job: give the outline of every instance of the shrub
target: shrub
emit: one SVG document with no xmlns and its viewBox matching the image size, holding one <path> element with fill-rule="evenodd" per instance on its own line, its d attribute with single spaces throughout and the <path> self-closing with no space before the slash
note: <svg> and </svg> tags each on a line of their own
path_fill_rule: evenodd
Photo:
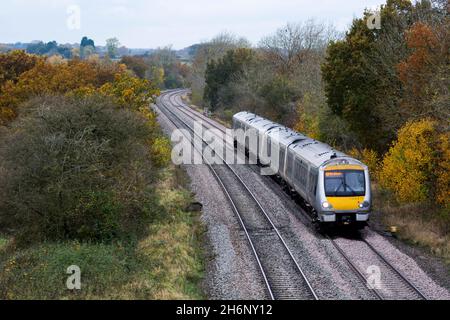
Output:
<svg viewBox="0 0 450 320">
<path fill-rule="evenodd" d="M 448 181 L 448 175 L 445 179 L 445 170 L 440 174 L 439 168 L 446 164 L 448 167 L 448 160 L 443 157 L 444 153 L 448 155 L 448 147 L 444 144 L 440 143 L 442 137 L 438 132 L 436 122 L 430 119 L 423 119 L 416 121 L 411 121 L 399 130 L 398 139 L 392 146 L 384 158 L 382 164 L 379 177 L 381 186 L 394 192 L 398 201 L 404 203 L 410 202 L 417 203 L 428 201 L 435 201 L 437 192 L 441 192 L 444 190 L 437 190 L 437 182 L 440 178 Z M 441 185 L 448 193 L 448 182 L 446 187 L 442 181 Z M 443 148 L 447 148 L 447 150 L 440 150 Z"/>
<path fill-rule="evenodd" d="M 151 146 L 152 159 L 154 164 L 158 166 L 163 167 L 168 165 L 171 158 L 171 154 L 172 150 L 170 142 L 166 137 L 157 137 L 153 142 Z"/>
<path fill-rule="evenodd" d="M 203 299 L 200 283 L 203 275 L 204 259 L 201 239 L 204 231 L 201 225 L 198 212 L 186 212 L 185 208 L 193 201 L 191 193 L 180 185 L 180 181 L 188 178 L 185 172 L 172 166 L 163 170 L 155 188 L 160 209 L 165 214 L 145 226 L 149 232 L 137 242 L 123 241 L 105 244 L 86 243 L 75 241 L 65 241 L 38 243 L 26 248 L 14 248 L 14 242 L 0 237 L 0 299 L 165 299 Z M 69 291 L 66 286 L 67 268 L 73 264 L 81 268 L 81 290 Z"/>
<path fill-rule="evenodd" d="M 0 184 L 0 224 L 11 228 L 21 241 L 68 239 L 107 241 L 119 237 L 134 237 L 154 214 L 155 208 L 151 186 L 157 168 L 151 161 L 152 156 L 149 144 L 154 140 L 155 130 L 148 125 L 148 120 L 141 114 L 117 107 L 105 98 L 93 96 L 85 99 L 70 99 L 61 97 L 36 99 L 29 102 L 26 108 L 29 112 L 20 117 L 3 139 L 0 150 L 1 171 Z"/>
</svg>

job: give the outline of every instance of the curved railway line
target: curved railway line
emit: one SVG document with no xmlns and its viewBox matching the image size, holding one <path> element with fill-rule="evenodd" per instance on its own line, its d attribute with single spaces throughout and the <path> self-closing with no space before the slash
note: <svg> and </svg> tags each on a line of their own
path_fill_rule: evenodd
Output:
<svg viewBox="0 0 450 320">
<path fill-rule="evenodd" d="M 250 244 L 264 280 L 271 299 L 308 298 L 319 300 L 308 279 L 293 255 L 276 226 L 255 196 L 232 167 L 224 162 L 224 165 L 208 165 L 226 194 Z M 427 298 L 407 277 L 396 268 L 374 247 L 366 240 L 361 237 L 356 239 L 335 238 L 325 234 L 325 238 L 331 242 L 333 246 L 344 259 L 351 269 L 376 299 L 399 299 L 426 300 Z M 217 129 L 226 135 L 225 128 L 218 125 L 214 121 L 184 105 L 180 98 L 179 94 L 188 92 L 184 90 L 175 90 L 166 92 L 161 95 L 160 101 L 163 108 L 162 112 L 177 126 L 174 119 L 192 132 L 192 128 L 164 103 L 165 98 L 182 113 L 193 121 L 201 120 L 211 128 Z M 370 263 L 363 263 L 345 248 L 348 243 L 361 249 L 365 256 L 370 258 Z M 370 276 L 367 272 L 367 268 L 374 266 L 379 268 L 381 276 L 379 285 L 369 286 Z M 284 252 L 284 256 L 279 257 L 274 265 L 274 257 L 271 252 L 279 253 Z M 295 272 L 299 277 L 297 281 L 293 281 L 292 276 Z M 300 208 L 303 214 L 307 214 L 304 208 Z M 286 268 L 280 270 L 280 265 L 284 264 Z"/>
<path fill-rule="evenodd" d="M 309 280 L 292 253 L 278 229 L 264 209 L 245 183 L 231 166 L 224 162 L 221 165 L 206 163 L 224 191 L 250 245 L 257 264 L 265 283 L 270 299 L 308 299 L 315 300 L 319 299 Z M 169 93 L 165 93 L 160 98 L 159 108 L 176 127 L 183 127 L 194 133 L 191 126 L 168 107 L 164 100 Z"/>
</svg>

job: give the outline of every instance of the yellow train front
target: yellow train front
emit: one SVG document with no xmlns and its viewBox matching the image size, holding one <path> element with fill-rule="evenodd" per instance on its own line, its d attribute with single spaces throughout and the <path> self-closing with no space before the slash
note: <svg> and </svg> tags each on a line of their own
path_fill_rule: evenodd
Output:
<svg viewBox="0 0 450 320">
<path fill-rule="evenodd" d="M 368 167 L 357 160 L 347 157 L 343 157 L 329 160 L 321 166 L 319 171 L 318 188 L 318 192 L 314 205 L 318 218 L 321 223 L 333 223 L 341 225 L 351 225 L 359 228 L 363 228 L 369 220 L 371 207 L 370 177 Z"/>
</svg>

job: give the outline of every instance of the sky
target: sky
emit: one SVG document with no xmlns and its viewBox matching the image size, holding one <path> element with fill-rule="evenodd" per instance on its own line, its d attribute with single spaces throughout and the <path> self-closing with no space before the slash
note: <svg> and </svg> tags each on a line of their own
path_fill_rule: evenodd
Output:
<svg viewBox="0 0 450 320">
<path fill-rule="evenodd" d="M 222 32 L 229 32 L 246 38 L 255 44 L 263 37 L 271 34 L 289 22 L 301 22 L 312 18 L 320 22 L 331 23 L 340 31 L 345 31 L 354 17 L 360 17 L 365 8 L 374 8 L 386 2 L 383 0 L 204 0 L 41 0 L 2 0 L 0 11 L 0 43 L 30 42 L 34 40 L 50 41 L 55 40 L 59 43 L 78 43 L 84 35 L 92 38 L 97 45 L 104 45 L 106 39 L 116 37 L 124 45 L 130 48 L 153 48 L 171 45 L 177 50 L 196 43 L 207 41 Z"/>
</svg>

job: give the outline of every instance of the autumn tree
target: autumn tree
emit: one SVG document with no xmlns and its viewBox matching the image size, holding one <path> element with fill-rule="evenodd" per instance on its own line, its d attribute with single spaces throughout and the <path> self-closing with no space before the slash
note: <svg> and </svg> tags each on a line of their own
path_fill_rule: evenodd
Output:
<svg viewBox="0 0 450 320">
<path fill-rule="evenodd" d="M 3 85 L 8 81 L 16 82 L 21 74 L 33 68 L 39 60 L 43 59 L 35 55 L 26 54 L 24 51 L 19 50 L 15 50 L 7 53 L 0 54 L 0 90 Z"/>
<path fill-rule="evenodd" d="M 219 59 L 218 61 L 212 60 L 207 66 L 205 74 L 205 82 L 206 84 L 204 94 L 204 101 L 214 110 L 221 104 L 228 104 L 229 97 L 226 96 L 226 92 L 228 88 L 228 84 L 235 79 L 236 79 L 242 74 L 243 68 L 251 62 L 254 56 L 253 50 L 242 48 L 241 49 L 231 50 L 228 51 L 223 58 Z"/>
<path fill-rule="evenodd" d="M 448 126 L 448 120 L 450 116 L 448 106 L 448 102 L 450 98 L 448 91 L 450 84 L 448 73 L 450 69 L 449 36 L 448 32 L 450 24 L 448 17 L 445 24 L 437 26 L 432 26 L 419 22 L 414 24 L 406 33 L 406 40 L 410 53 L 408 57 L 397 65 L 397 70 L 404 92 L 401 102 L 401 110 L 405 117 L 413 119 L 418 117 L 431 116 L 440 119 Z"/>
<path fill-rule="evenodd" d="M 173 89 L 187 86 L 187 78 L 189 74 L 189 69 L 186 64 L 180 61 L 175 50 L 174 50 L 170 46 L 162 48 L 158 48 L 151 53 L 143 57 L 148 67 L 146 78 L 157 84 L 162 89 Z"/>
<path fill-rule="evenodd" d="M 11 86 L 15 86 L 21 75 L 26 72 L 34 68 L 37 63 L 43 59 L 36 56 L 27 54 L 23 51 L 14 51 L 0 54 L 0 125 L 11 120 L 15 117 L 14 105 L 10 105 L 9 103 L 2 103 L 2 100 L 8 99 L 7 93 L 4 92 Z"/>
<path fill-rule="evenodd" d="M 116 104 L 122 107 L 136 111 L 143 111 L 143 109 L 148 109 L 149 104 L 154 101 L 154 97 L 161 92 L 149 81 L 145 79 L 140 79 L 136 77 L 128 75 L 127 73 L 121 73 L 116 75 L 114 81 L 104 84 L 99 90 L 100 93 L 106 96 L 111 97 Z"/>
<path fill-rule="evenodd" d="M 411 118 L 401 108 L 403 96 L 406 92 L 398 72 L 400 62 L 407 60 L 411 50 L 408 45 L 408 31 L 416 23 L 435 22 L 431 23 L 436 26 L 443 23 L 443 16 L 439 8 L 435 7 L 432 2 L 425 0 L 419 1 L 413 4 L 407 0 L 388 0 L 386 5 L 381 6 L 379 13 L 381 17 L 381 29 L 369 29 L 366 22 L 367 18 L 371 16 L 372 12 L 366 12 L 363 18 L 354 20 L 352 27 L 343 40 L 332 42 L 329 47 L 326 61 L 322 68 L 328 105 L 335 114 L 345 120 L 358 139 L 364 147 L 374 148 L 381 152 L 385 151 L 390 141 L 395 138 L 396 131 Z M 418 112 L 417 117 L 422 113 Z"/>
<path fill-rule="evenodd" d="M 8 79 L 2 87 L 0 102 L 1 110 L 12 110 L 9 118 L 3 117 L 0 140 L 0 225 L 7 228 L 19 244 L 33 244 L 37 241 L 61 240 L 74 239 L 80 241 L 105 242 L 139 237 L 140 233 L 145 231 L 151 218 L 159 212 L 155 209 L 153 183 L 160 169 L 170 162 L 170 143 L 160 132 L 155 113 L 148 106 L 160 92 L 152 82 L 137 77 L 127 70 L 125 65 L 94 57 L 84 60 L 66 60 L 59 56 L 39 59 L 33 64 L 22 66 L 27 61 L 36 57 L 20 53 L 13 53 L 14 66 L 6 74 Z M 17 60 L 15 54 L 20 54 L 21 59 Z"/>
<path fill-rule="evenodd" d="M 14 119 L 17 114 L 19 106 L 24 102 L 34 96 L 50 95 L 59 94 L 63 95 L 78 89 L 87 87 L 98 88 L 106 83 L 114 80 L 116 74 L 124 72 L 124 68 L 120 65 L 115 63 L 104 63 L 93 61 L 72 60 L 66 63 L 53 64 L 43 59 L 39 59 L 34 66 L 34 67 L 24 72 L 17 78 L 16 82 L 10 81 L 6 82 L 2 90 L 2 94 L 0 97 L 0 109 L 2 110 L 1 121 L 6 122 Z"/>
<path fill-rule="evenodd" d="M 401 128 L 398 134 L 398 138 L 392 145 L 389 151 L 383 160 L 379 176 L 381 186 L 391 191 L 395 194 L 398 201 L 403 203 L 426 202 L 432 203 L 437 202 L 448 206 L 449 202 L 448 198 L 450 182 L 448 172 L 449 164 L 450 160 L 449 155 L 448 134 L 441 134 L 437 128 L 437 122 L 429 118 L 420 120 L 408 122 L 405 126 Z"/>
<path fill-rule="evenodd" d="M 150 68 L 150 65 L 145 62 L 144 58 L 140 57 L 129 56 L 125 56 L 121 58 L 121 63 L 127 66 L 127 68 L 131 70 L 140 78 L 145 78 Z"/>
</svg>

